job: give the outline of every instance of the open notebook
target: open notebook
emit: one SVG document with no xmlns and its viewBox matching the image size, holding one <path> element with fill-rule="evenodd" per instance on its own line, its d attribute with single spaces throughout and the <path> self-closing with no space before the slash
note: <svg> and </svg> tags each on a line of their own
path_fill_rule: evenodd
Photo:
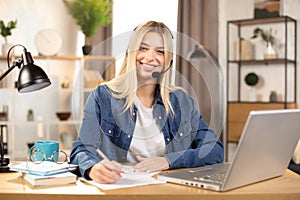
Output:
<svg viewBox="0 0 300 200">
<path fill-rule="evenodd" d="M 78 165 L 70 164 L 66 162 L 62 164 L 58 164 L 54 162 L 46 161 L 41 162 L 43 163 L 38 164 L 31 162 L 25 162 L 10 164 L 10 166 L 9 166 L 11 171 L 16 171 L 25 173 L 29 173 L 38 175 L 42 175 L 44 176 L 56 174 L 64 172 L 72 171 L 76 170 L 77 166 Z"/>
<path fill-rule="evenodd" d="M 201 167 L 188 169 L 176 172 L 165 173 L 158 176 L 159 180 L 196 187 L 220 191 L 224 191 L 279 176 L 283 175 L 288 165 L 298 141 L 300 137 L 300 109 L 292 109 L 289 110 L 255 111 L 251 111 L 249 115 L 236 151 L 232 163 L 225 163 Z"/>
</svg>

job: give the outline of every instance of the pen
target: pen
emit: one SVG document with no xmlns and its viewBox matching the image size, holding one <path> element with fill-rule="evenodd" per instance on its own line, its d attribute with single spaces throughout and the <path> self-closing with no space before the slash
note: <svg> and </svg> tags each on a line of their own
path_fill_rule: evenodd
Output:
<svg viewBox="0 0 300 200">
<path fill-rule="evenodd" d="M 101 157 L 106 160 L 109 160 L 105 154 L 100 150 L 97 148 L 96 149 L 96 150 L 100 157 Z"/>
<path fill-rule="evenodd" d="M 107 157 L 100 149 L 96 148 L 96 152 L 100 155 L 99 156 L 103 158 L 104 160 L 109 161 L 109 159 Z M 115 170 L 112 170 L 112 171 L 116 173 Z"/>
</svg>

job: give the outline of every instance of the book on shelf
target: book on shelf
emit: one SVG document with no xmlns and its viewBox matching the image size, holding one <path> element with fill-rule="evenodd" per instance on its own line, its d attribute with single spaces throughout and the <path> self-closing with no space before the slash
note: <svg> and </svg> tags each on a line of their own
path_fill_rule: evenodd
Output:
<svg viewBox="0 0 300 200">
<path fill-rule="evenodd" d="M 67 162 L 60 164 L 58 164 L 54 162 L 47 161 L 43 161 L 43 162 L 38 164 L 31 162 L 25 162 L 12 164 L 9 166 L 11 171 L 15 171 L 20 172 L 27 173 L 44 176 L 47 176 L 64 172 L 74 171 L 77 169 L 77 165 L 67 163 Z"/>
<path fill-rule="evenodd" d="M 26 181 L 33 186 L 55 186 L 69 184 L 75 183 L 77 180 L 77 176 L 74 174 L 70 172 L 66 172 L 50 175 L 45 176 L 41 175 L 32 174 L 28 173 L 20 172 L 20 177 L 24 179 Z"/>
</svg>

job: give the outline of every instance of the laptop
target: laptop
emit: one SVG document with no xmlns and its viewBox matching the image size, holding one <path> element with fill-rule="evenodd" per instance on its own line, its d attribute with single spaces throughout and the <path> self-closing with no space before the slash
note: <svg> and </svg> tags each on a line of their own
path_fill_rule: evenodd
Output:
<svg viewBox="0 0 300 200">
<path fill-rule="evenodd" d="M 184 169 L 180 171 L 165 173 L 158 175 L 158 179 L 169 182 L 218 191 L 225 191 L 276 177 L 283 175 L 286 170 L 298 141 L 300 137 L 300 109 L 287 109 L 283 110 L 251 111 L 248 117 L 236 150 L 235 154 L 231 163 L 223 163 L 201 167 Z"/>
</svg>

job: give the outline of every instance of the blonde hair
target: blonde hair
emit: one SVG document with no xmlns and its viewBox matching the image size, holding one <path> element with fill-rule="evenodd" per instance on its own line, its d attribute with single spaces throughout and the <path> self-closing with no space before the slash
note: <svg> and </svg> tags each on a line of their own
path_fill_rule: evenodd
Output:
<svg viewBox="0 0 300 200">
<path fill-rule="evenodd" d="M 118 75 L 110 81 L 103 83 L 109 87 L 112 91 L 112 96 L 119 99 L 126 98 L 125 106 L 124 107 L 124 111 L 128 109 L 132 110 L 134 97 L 138 88 L 136 70 L 136 59 L 139 48 L 140 50 L 140 45 L 146 33 L 151 32 L 156 32 L 160 33 L 162 37 L 164 42 L 165 62 L 164 70 L 168 68 L 172 62 L 173 56 L 173 51 L 172 34 L 166 25 L 161 22 L 149 21 L 136 27 L 131 38 L 128 49 L 125 56 L 122 66 Z M 171 86 L 172 77 L 172 73 L 170 69 L 168 71 L 159 77 L 159 83 L 162 99 L 163 102 L 166 108 L 167 113 L 172 112 L 173 114 L 173 109 L 170 100 L 169 95 L 170 91 L 175 90 L 176 87 Z"/>
</svg>

